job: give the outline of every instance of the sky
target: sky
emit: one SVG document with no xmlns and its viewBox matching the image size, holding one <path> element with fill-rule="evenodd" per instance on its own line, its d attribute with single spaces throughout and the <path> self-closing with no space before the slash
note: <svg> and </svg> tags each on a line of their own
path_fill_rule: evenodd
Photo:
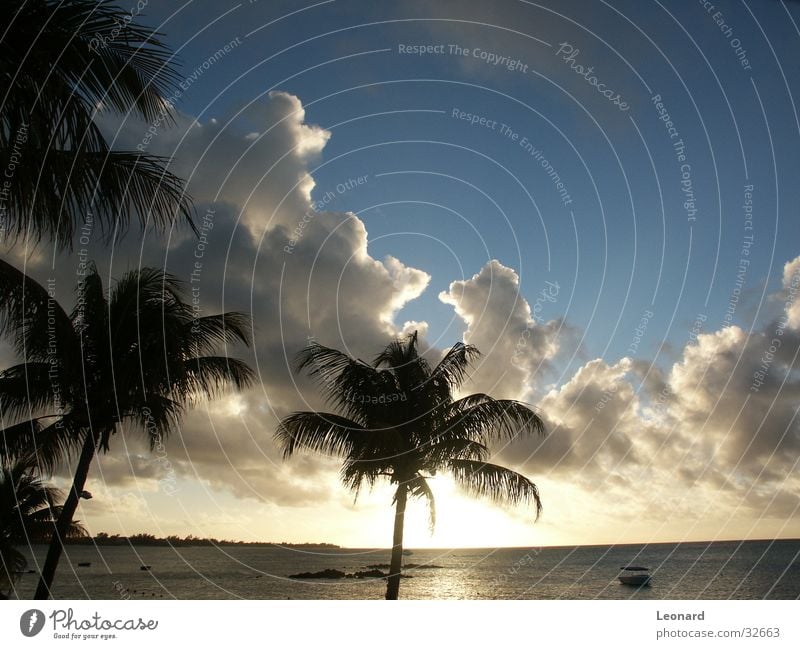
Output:
<svg viewBox="0 0 800 649">
<path fill-rule="evenodd" d="M 408 547 L 531 546 L 800 536 L 800 431 L 797 420 L 800 339 L 799 122 L 797 108 L 800 5 L 795 2 L 604 0 L 468 2 L 257 1 L 236 3 L 200 1 L 120 3 L 171 45 L 182 81 L 173 96 L 175 124 L 152 123 L 99 111 L 97 119 L 115 148 L 163 154 L 186 183 L 207 233 L 203 242 L 178 225 L 167 233 L 130 231 L 110 246 L 99 230 L 69 253 L 54 253 L 47 243 L 14 246 L 3 253 L 40 280 L 56 276 L 59 300 L 70 303 L 80 250 L 86 250 L 110 280 L 141 264 L 163 267 L 197 289 L 204 314 L 237 309 L 253 314 L 254 347 L 227 351 L 252 363 L 260 376 L 257 388 L 197 406 L 159 452 L 150 453 L 135 432 L 119 434 L 91 472 L 79 516 L 93 532 L 173 534 L 290 542 L 325 541 L 353 547 L 388 547 L 393 514 L 388 487 L 354 497 L 339 484 L 336 459 L 304 454 L 284 462 L 272 438 L 278 419 L 292 411 L 323 407 L 312 383 L 292 370 L 291 359 L 311 338 L 370 359 L 393 337 L 416 331 L 431 359 L 461 340 L 484 352 L 464 388 L 535 405 L 546 423 L 546 439 L 520 439 L 493 449 L 494 458 L 536 481 L 544 504 L 543 516 L 465 498 L 444 476 L 433 479 L 439 523 L 431 535 L 423 502 L 411 505 L 405 540 Z"/>
</svg>

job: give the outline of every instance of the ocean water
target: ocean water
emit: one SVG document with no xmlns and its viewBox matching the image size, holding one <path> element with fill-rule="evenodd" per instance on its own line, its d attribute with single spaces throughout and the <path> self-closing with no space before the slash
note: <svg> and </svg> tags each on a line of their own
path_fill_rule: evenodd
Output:
<svg viewBox="0 0 800 649">
<path fill-rule="evenodd" d="M 403 561 L 429 567 L 406 569 L 410 578 L 402 579 L 400 596 L 407 599 L 800 599 L 800 541 L 766 541 L 534 548 L 415 550 Z M 159 599 L 381 599 L 385 591 L 384 579 L 292 580 L 287 575 L 333 568 L 350 573 L 389 561 L 389 551 L 370 549 L 342 549 L 321 551 L 276 547 L 112 547 L 70 546 L 62 561 L 53 587 L 57 599 Z M 633 563 L 651 568 L 652 584 L 638 589 L 618 583 L 619 567 Z M 38 576 L 26 573 L 17 585 L 17 597 L 32 598 Z M 34 546 L 29 567 L 41 565 L 47 548 Z M 142 563 L 152 566 L 150 571 L 139 570 Z M 89 561 L 91 566 L 78 568 L 77 563 Z"/>
</svg>

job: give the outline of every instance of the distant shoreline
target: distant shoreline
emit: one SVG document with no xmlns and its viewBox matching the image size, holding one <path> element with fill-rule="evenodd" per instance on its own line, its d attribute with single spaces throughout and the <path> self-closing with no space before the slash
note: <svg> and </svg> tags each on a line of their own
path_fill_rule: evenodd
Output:
<svg viewBox="0 0 800 649">
<path fill-rule="evenodd" d="M 110 535 L 103 532 L 97 535 L 66 539 L 65 545 L 79 545 L 116 546 L 129 545 L 163 547 L 196 547 L 219 546 L 252 547 L 278 547 L 308 549 L 343 550 L 350 549 L 357 550 L 380 548 L 364 548 L 345 546 L 324 542 L 286 542 L 230 540 L 189 536 L 185 537 L 172 536 L 159 538 L 149 534 L 135 534 L 130 536 Z M 407 548 L 411 550 L 425 550 L 438 551 L 461 550 L 532 549 L 530 548 L 550 549 L 673 545 L 704 545 L 720 543 L 755 543 L 800 542 L 800 538 L 732 539 L 611 543 L 595 543 L 537 546 L 494 546 Z"/>
<path fill-rule="evenodd" d="M 212 538 L 195 537 L 191 535 L 184 537 L 173 536 L 163 537 L 158 537 L 148 534 L 135 534 L 130 536 L 112 535 L 100 533 L 96 536 L 73 537 L 65 540 L 65 545 L 81 545 L 116 546 L 129 545 L 163 547 L 194 547 L 217 546 L 278 547 L 313 549 L 341 549 L 340 546 L 330 543 L 307 542 L 303 543 L 252 541 L 223 540 Z"/>
</svg>

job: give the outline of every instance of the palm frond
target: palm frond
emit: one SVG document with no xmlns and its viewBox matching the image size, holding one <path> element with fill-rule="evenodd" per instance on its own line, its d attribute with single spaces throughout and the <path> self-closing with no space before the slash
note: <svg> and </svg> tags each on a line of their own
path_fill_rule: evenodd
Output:
<svg viewBox="0 0 800 649">
<path fill-rule="evenodd" d="M 168 98 L 180 80 L 170 52 L 154 33 L 130 20 L 130 13 L 107 2 L 92 0 L 7 0 L 0 18 L 3 46 L 0 56 L 0 76 L 5 80 L 0 112 L 0 168 L 15 156 L 14 188 L 8 200 L 6 235 L 11 242 L 22 236 L 37 240 L 48 236 L 62 248 L 71 246 L 78 223 L 98 224 L 107 236 L 124 230 L 132 213 L 144 224 L 150 222 L 161 228 L 181 215 L 194 230 L 191 199 L 183 193 L 183 183 L 167 169 L 167 160 L 139 152 L 111 152 L 94 119 L 97 113 L 111 111 L 126 114 L 132 111 L 148 121 L 170 124 L 175 118 Z M 14 153 L 22 141 L 24 156 Z"/>
<path fill-rule="evenodd" d="M 131 317 L 144 305 L 174 308 L 178 306 L 184 307 L 180 314 L 185 315 L 191 312 L 182 300 L 183 283 L 174 275 L 159 268 L 144 266 L 137 269 L 128 271 L 116 281 L 110 293 L 109 299 L 111 318 L 115 323 L 119 323 Z"/>
<path fill-rule="evenodd" d="M 52 534 L 61 511 L 61 506 L 56 503 L 63 497 L 61 491 L 45 484 L 34 474 L 35 468 L 27 459 L 0 466 L 0 541 L 4 541 L 8 544 L 26 544 L 36 542 L 47 542 Z M 81 536 L 86 532 L 79 522 L 73 522 L 67 531 L 70 536 Z"/>
<path fill-rule="evenodd" d="M 9 240 L 14 241 L 21 235 L 27 235 L 36 240 L 47 237 L 64 246 L 72 246 L 77 227 L 84 225 L 105 234 L 107 239 L 128 229 L 131 215 L 136 214 L 143 229 L 147 224 L 162 229 L 181 218 L 193 228 L 193 205 L 181 179 L 168 170 L 166 159 L 144 153 L 121 151 L 37 150 L 30 146 L 15 170 L 14 181 L 19 190 L 10 194 L 7 209 L 9 215 L 7 233 Z M 12 150 L 0 148 L 0 160 L 13 154 Z"/>
<path fill-rule="evenodd" d="M 193 395 L 200 395 L 210 398 L 216 397 L 229 386 L 233 386 L 237 390 L 241 390 L 252 385 L 255 379 L 255 373 L 245 362 L 238 359 L 224 356 L 201 356 L 186 360 L 184 371 L 173 381 L 172 398 L 176 400 L 184 399 Z"/>
<path fill-rule="evenodd" d="M 422 391 L 422 387 L 430 379 L 431 373 L 430 365 L 425 358 L 419 355 L 417 348 L 418 334 L 415 332 L 404 339 L 398 339 L 391 341 L 381 353 L 377 355 L 373 361 L 374 367 L 384 367 L 388 369 L 395 375 L 399 389 L 409 393 L 416 391 Z"/>
<path fill-rule="evenodd" d="M 419 498 L 424 498 L 427 502 L 429 514 L 429 529 L 432 535 L 435 528 L 436 522 L 436 507 L 434 495 L 426 478 L 420 474 L 416 474 L 407 484 L 409 496 Z"/>
<path fill-rule="evenodd" d="M 63 508 L 61 505 L 47 506 L 34 512 L 25 518 L 23 522 L 27 538 L 36 543 L 48 543 L 55 530 L 56 523 L 61 515 Z M 72 520 L 65 534 L 66 538 L 78 538 L 85 537 L 87 533 L 85 528 L 79 520 Z"/>
<path fill-rule="evenodd" d="M 451 390 L 456 390 L 463 382 L 467 376 L 467 372 L 473 360 L 480 356 L 479 350 L 474 346 L 458 342 L 450 348 L 431 373 L 431 380 L 441 380 L 445 382 Z"/>
<path fill-rule="evenodd" d="M 228 312 L 223 314 L 203 316 L 192 320 L 185 325 L 185 335 L 190 349 L 194 349 L 196 354 L 209 353 L 222 343 L 234 344 L 239 343 L 249 346 L 251 339 L 251 319 L 247 314 L 236 312 Z"/>
<path fill-rule="evenodd" d="M 311 342 L 297 353 L 295 359 L 295 367 L 298 372 L 306 370 L 312 376 L 322 374 L 326 377 L 335 377 L 349 364 L 353 361 L 351 357 L 335 348 L 327 347 L 316 342 Z"/>
<path fill-rule="evenodd" d="M 58 350 L 59 355 L 74 353 L 75 339 L 70 318 L 46 288 L 24 273 L 0 258 L 0 336 L 9 338 L 17 354 L 27 360 L 47 360 L 52 346 Z"/>
<path fill-rule="evenodd" d="M 497 503 L 514 505 L 525 504 L 534 504 L 536 509 L 536 519 L 541 514 L 542 506 L 537 486 L 525 476 L 504 467 L 479 461 L 459 459 L 452 459 L 449 464 L 449 470 L 457 485 L 472 495 L 489 499 Z"/>
<path fill-rule="evenodd" d="M 373 366 L 378 367 L 384 366 L 390 368 L 394 368 L 402 366 L 410 362 L 413 358 L 409 347 L 409 343 L 400 339 L 394 339 L 373 359 Z"/>
<path fill-rule="evenodd" d="M 70 416 L 65 417 L 47 418 L 47 423 L 42 424 L 43 420 L 31 420 L 5 427 L 0 433 L 0 458 L 4 458 L 8 461 L 18 461 L 37 466 L 44 474 L 53 474 L 61 463 L 73 456 L 78 452 L 82 443 L 81 428 Z"/>
<path fill-rule="evenodd" d="M 296 355 L 296 366 L 298 371 L 307 371 L 308 375 L 317 383 L 326 402 L 337 409 L 345 416 L 358 421 L 365 426 L 369 423 L 370 415 L 374 410 L 370 405 L 384 405 L 388 396 L 399 395 L 399 389 L 391 372 L 382 371 L 337 350 L 315 343 L 311 343 Z"/>
<path fill-rule="evenodd" d="M 26 362 L 0 371 L 0 412 L 4 418 L 14 420 L 29 418 L 62 408 L 69 398 L 66 392 L 67 386 L 63 384 L 63 375 L 57 363 L 39 362 Z M 61 360 L 58 355 L 54 353 L 52 361 Z"/>
<path fill-rule="evenodd" d="M 538 414 L 528 406 L 518 401 L 503 399 L 495 399 L 484 394 L 473 394 L 452 403 L 448 409 L 446 420 L 446 436 L 463 437 L 483 442 L 501 439 L 511 440 L 524 435 L 544 434 L 544 423 Z"/>
<path fill-rule="evenodd" d="M 12 471 L 14 494 L 16 501 L 15 509 L 23 519 L 34 522 L 46 519 L 48 515 L 48 511 L 62 496 L 60 490 L 43 484 L 39 478 L 34 476 L 32 472 L 34 469 L 25 462 L 17 465 L 22 470 L 18 473 L 13 466 Z"/>
<path fill-rule="evenodd" d="M 126 418 L 134 422 L 147 438 L 151 452 L 155 450 L 177 427 L 184 410 L 183 403 L 149 391 L 141 402 L 134 398 L 129 401 Z"/>
<path fill-rule="evenodd" d="M 451 459 L 458 459 L 487 460 L 490 454 L 489 449 L 483 444 L 474 440 L 461 437 L 442 437 L 422 448 L 427 464 L 426 469 L 434 471 L 443 466 Z"/>
<path fill-rule="evenodd" d="M 90 204 L 96 217 L 109 235 L 117 228 L 123 231 L 128 227 L 130 214 L 136 214 L 142 227 L 151 224 L 162 230 L 181 218 L 195 231 L 192 200 L 185 191 L 183 180 L 168 170 L 168 159 L 154 155 L 128 151 L 88 152 L 82 159 L 82 168 L 76 169 L 73 163 L 68 186 L 70 194 L 65 195 L 65 203 L 69 208 L 70 213 L 76 213 L 83 206 Z M 81 180 L 80 184 L 76 183 L 76 175 Z"/>
<path fill-rule="evenodd" d="M 43 425 L 38 418 L 29 420 L 6 426 L 0 431 L 0 460 L 3 464 L 17 462 L 29 458 L 34 454 Z"/>
<path fill-rule="evenodd" d="M 340 472 L 340 477 L 342 484 L 354 494 L 354 502 L 356 502 L 365 483 L 370 491 L 372 490 L 378 479 L 385 475 L 389 475 L 391 471 L 391 463 L 384 461 L 380 463 L 373 461 L 350 456 L 344 458 L 343 467 Z"/>
<path fill-rule="evenodd" d="M 75 307 L 71 315 L 73 327 L 80 339 L 81 353 L 80 364 L 85 368 L 93 367 L 95 373 L 102 373 L 108 380 L 109 370 L 111 364 L 109 356 L 111 352 L 108 341 L 109 331 L 109 305 L 106 292 L 104 289 L 102 279 L 94 263 L 92 261 L 88 266 L 86 274 L 79 283 L 76 291 L 77 299 Z"/>
<path fill-rule="evenodd" d="M 157 268 L 144 267 L 127 272 L 116 281 L 104 306 L 107 316 L 96 314 L 93 319 L 105 324 L 106 331 L 101 334 L 102 346 L 110 353 L 122 359 L 145 355 L 145 350 L 154 356 L 153 360 L 163 357 L 166 351 L 165 346 L 167 338 L 181 350 L 184 337 L 184 326 L 190 316 L 190 309 L 181 299 L 182 284 L 176 277 Z M 176 357 L 181 358 L 181 352 L 176 352 Z"/>
<path fill-rule="evenodd" d="M 132 109 L 147 121 L 155 119 L 164 108 L 163 97 L 177 85 L 179 77 L 171 52 L 158 38 L 159 34 L 130 20 L 130 11 L 110 3 L 93 0 L 40 1 L 22 0 L 7 0 L 0 25 L 3 29 L 5 65 L 14 71 L 14 88 L 57 87 L 63 95 L 75 94 L 89 105 L 126 113 Z M 36 56 L 29 56 L 30 48 L 35 48 Z"/>
<path fill-rule="evenodd" d="M 296 412 L 282 419 L 275 434 L 276 441 L 283 452 L 284 458 L 288 458 L 301 448 L 326 454 L 346 457 L 356 449 L 367 443 L 367 431 L 357 423 L 345 417 L 330 413 L 312 412 Z"/>
<path fill-rule="evenodd" d="M 363 376 L 373 376 L 377 373 L 372 367 L 360 360 L 354 359 L 339 350 L 324 346 L 313 341 L 297 353 L 295 360 L 295 364 L 297 372 L 306 371 L 312 377 L 318 380 L 325 386 L 335 386 L 340 379 L 341 375 L 348 371 L 356 375 L 359 371 L 363 372 Z"/>
</svg>

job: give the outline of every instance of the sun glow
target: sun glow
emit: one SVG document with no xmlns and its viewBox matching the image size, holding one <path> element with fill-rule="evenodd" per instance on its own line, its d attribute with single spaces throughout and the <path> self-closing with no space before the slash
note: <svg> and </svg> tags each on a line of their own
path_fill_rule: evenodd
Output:
<svg viewBox="0 0 800 649">
<path fill-rule="evenodd" d="M 404 545 L 409 548 L 433 548 L 535 546 L 554 542 L 543 528 L 534 524 L 534 513 L 532 509 L 517 508 L 513 510 L 501 507 L 485 501 L 473 499 L 461 493 L 448 476 L 431 478 L 430 483 L 436 498 L 436 526 L 432 535 L 429 528 L 428 509 L 423 501 L 415 500 L 410 502 L 405 521 Z"/>
<path fill-rule="evenodd" d="M 209 403 L 209 411 L 213 413 L 218 413 L 229 416 L 236 417 L 244 413 L 247 409 L 247 402 L 241 394 L 235 393 L 226 396 L 225 398 L 218 401 Z"/>
</svg>

